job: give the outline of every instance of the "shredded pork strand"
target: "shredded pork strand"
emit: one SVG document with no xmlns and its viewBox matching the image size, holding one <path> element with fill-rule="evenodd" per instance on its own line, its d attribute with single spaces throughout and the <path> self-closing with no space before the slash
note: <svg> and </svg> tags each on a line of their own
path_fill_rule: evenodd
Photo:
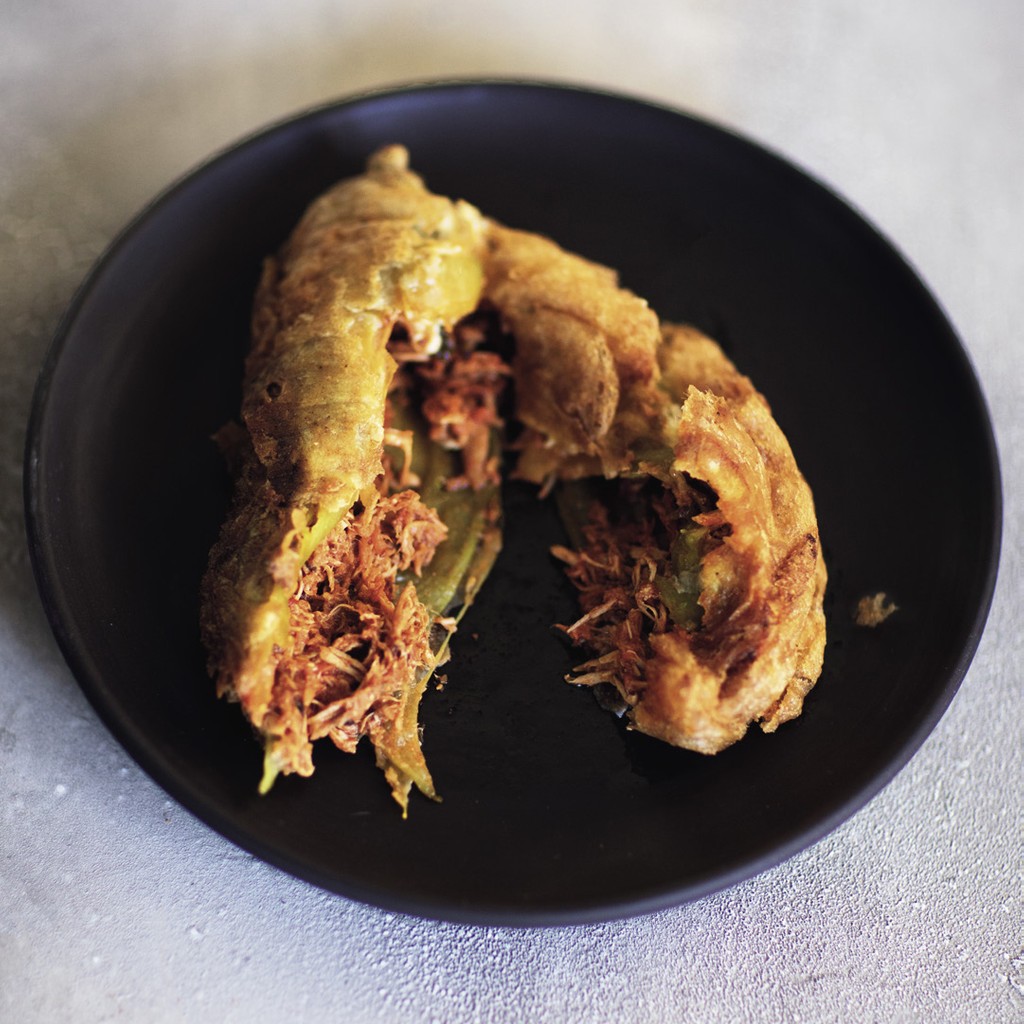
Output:
<svg viewBox="0 0 1024 1024">
<path fill-rule="evenodd" d="M 651 654 L 650 638 L 675 628 L 655 581 L 673 574 L 670 553 L 671 539 L 694 513 L 700 511 L 696 504 L 682 505 L 664 489 L 651 496 L 650 489 L 628 481 L 620 486 L 615 507 L 623 513 L 615 516 L 604 502 L 594 501 L 589 520 L 583 527 L 584 546 L 579 552 L 556 546 L 552 553 L 566 564 L 566 574 L 578 590 L 582 615 L 573 624 L 559 627 L 575 642 L 595 655 L 575 668 L 569 681 L 585 685 L 611 684 L 631 704 L 642 687 L 646 664 Z M 647 509 L 643 514 L 630 514 L 637 509 Z"/>
</svg>

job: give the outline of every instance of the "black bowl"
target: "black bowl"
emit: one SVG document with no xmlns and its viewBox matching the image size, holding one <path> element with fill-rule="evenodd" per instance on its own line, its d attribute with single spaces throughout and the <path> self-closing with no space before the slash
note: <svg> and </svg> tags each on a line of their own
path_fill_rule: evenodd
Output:
<svg viewBox="0 0 1024 1024">
<path fill-rule="evenodd" d="M 777 156 L 699 119 L 626 98 L 557 86 L 487 82 L 434 85 L 365 96 L 313 111 L 268 130 L 219 155 L 159 198 L 119 237 L 82 286 L 43 368 L 30 424 L 26 480 L 30 543 L 38 583 L 59 645 L 99 715 L 139 763 L 176 799 L 223 835 L 286 871 L 345 896 L 408 913 L 480 923 L 569 923 L 609 918 L 671 906 L 752 876 L 823 836 L 877 794 L 917 749 L 951 701 L 979 641 L 996 577 L 1001 509 L 997 456 L 982 394 L 957 337 L 931 295 L 892 247 L 836 196 Z M 676 750 L 633 732 L 562 678 L 575 659 L 550 624 L 572 620 L 573 597 L 546 549 L 562 535 L 551 506 L 519 488 L 507 488 L 507 549 L 458 636 L 446 688 L 424 700 L 425 749 L 444 803 L 415 799 L 403 822 L 367 749 L 351 757 L 322 745 L 312 779 L 285 778 L 259 798 L 260 750 L 235 707 L 215 701 L 197 634 L 197 587 L 229 493 L 211 432 L 236 413 L 251 297 L 263 257 L 277 247 L 307 203 L 334 180 L 359 171 L 372 148 L 402 141 L 433 190 L 466 198 L 510 225 L 547 233 L 566 247 L 611 265 L 667 319 L 690 320 L 714 335 L 769 399 L 816 496 L 830 578 L 827 664 L 802 717 L 769 737 L 756 732 L 714 759 Z M 877 630 L 854 627 L 850 613 L 859 596 L 886 591 L 901 610 Z"/>
</svg>

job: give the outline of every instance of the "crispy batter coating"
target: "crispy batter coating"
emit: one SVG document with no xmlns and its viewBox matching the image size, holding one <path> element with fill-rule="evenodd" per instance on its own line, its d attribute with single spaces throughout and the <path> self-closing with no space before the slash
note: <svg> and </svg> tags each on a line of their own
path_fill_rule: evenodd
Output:
<svg viewBox="0 0 1024 1024">
<path fill-rule="evenodd" d="M 866 595 L 860 598 L 854 612 L 854 621 L 859 626 L 874 628 L 886 621 L 892 614 L 899 610 L 897 605 L 883 592 L 879 592 L 872 595 Z"/>
<path fill-rule="evenodd" d="M 484 296 L 498 308 L 515 341 L 514 371 L 517 391 L 517 417 L 541 437 L 550 458 L 560 459 L 579 453 L 593 454 L 612 423 L 623 388 L 650 382 L 657 375 L 658 319 L 646 302 L 618 285 L 616 272 L 567 252 L 546 238 L 489 222 Z"/>
<path fill-rule="evenodd" d="M 349 507 L 354 483 L 357 494 L 368 489 L 379 471 L 383 399 L 395 365 L 384 346 L 396 322 L 405 325 L 414 346 L 424 352 L 437 351 L 441 326 L 449 327 L 478 304 L 482 280 L 483 221 L 475 208 L 431 194 L 407 167 L 407 152 L 400 147 L 387 147 L 371 157 L 366 174 L 343 182 L 312 203 L 278 257 L 267 261 L 255 302 L 252 349 L 247 359 L 242 412 L 258 455 L 275 487 L 303 506 Z"/>
<path fill-rule="evenodd" d="M 788 444 L 763 398 L 754 391 L 733 399 L 690 385 L 683 405 L 673 469 L 709 484 L 717 495 L 717 510 L 697 517 L 702 524 L 727 523 L 731 532 L 702 561 L 700 605 L 705 609 L 700 631 L 692 635 L 679 630 L 654 642 L 655 657 L 648 670 L 648 684 L 633 714 L 638 729 L 677 744 L 711 754 L 740 738 L 754 720 L 769 732 L 801 712 L 803 699 L 820 676 L 826 633 L 822 603 L 826 577 L 811 494 L 797 468 Z"/>
</svg>

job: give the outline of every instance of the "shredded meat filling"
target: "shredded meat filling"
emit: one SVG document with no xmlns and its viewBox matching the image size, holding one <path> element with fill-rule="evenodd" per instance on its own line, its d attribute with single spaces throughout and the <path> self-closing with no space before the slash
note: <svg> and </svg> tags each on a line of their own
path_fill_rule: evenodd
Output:
<svg viewBox="0 0 1024 1024">
<path fill-rule="evenodd" d="M 503 421 L 498 414 L 497 399 L 510 370 L 500 356 L 493 352 L 473 351 L 440 363 L 426 364 L 416 371 L 425 395 L 421 410 L 429 425 L 431 440 L 462 452 L 464 473 L 448 482 L 448 489 L 453 490 L 467 487 L 478 489 L 488 483 L 500 483 L 499 458 L 490 451 L 491 429 L 502 426 Z"/>
<path fill-rule="evenodd" d="M 579 552 L 556 546 L 552 553 L 567 565 L 566 574 L 578 590 L 582 616 L 569 626 L 559 626 L 574 642 L 595 655 L 574 669 L 571 682 L 587 685 L 611 684 L 630 704 L 643 687 L 646 664 L 651 654 L 650 637 L 669 632 L 678 626 L 663 595 L 664 581 L 674 581 L 679 571 L 672 558 L 673 541 L 692 521 L 692 517 L 713 507 L 714 496 L 694 490 L 681 502 L 657 483 L 625 481 L 619 485 L 613 501 L 593 501 L 588 522 L 582 528 L 584 543 Z M 711 534 L 702 544 L 703 553 L 721 541 Z M 687 628 L 700 629 L 695 622 Z"/>
<path fill-rule="evenodd" d="M 418 574 L 448 533 L 435 512 L 422 503 L 416 493 L 408 490 L 380 498 L 372 510 L 361 510 L 339 526 L 303 567 L 299 590 L 290 601 L 292 650 L 277 666 L 277 677 L 303 705 L 311 740 L 328 734 L 342 750 L 352 751 L 369 726 L 371 715 L 387 719 L 396 706 L 402 683 L 431 662 L 430 614 L 417 597 L 414 582 L 398 587 L 397 574 L 410 568 Z"/>
<path fill-rule="evenodd" d="M 486 485 L 500 483 L 500 455 L 492 450 L 493 429 L 505 426 L 498 407 L 512 372 L 507 361 L 494 347 L 507 345 L 509 339 L 502 336 L 495 316 L 487 311 L 475 313 L 456 324 L 450 337 L 444 337 L 440 354 L 426 360 L 400 342 L 391 346 L 392 353 L 400 364 L 391 387 L 388 401 L 417 407 L 427 425 L 430 440 L 461 454 L 462 473 L 447 479 L 445 486 L 450 491 L 468 488 L 477 490 Z M 403 479 L 409 472 L 412 451 L 405 447 L 407 431 L 392 431 L 388 443 L 403 452 L 402 468 L 396 473 L 393 465 L 386 466 L 389 486 L 416 486 L 417 480 L 407 484 Z"/>
</svg>

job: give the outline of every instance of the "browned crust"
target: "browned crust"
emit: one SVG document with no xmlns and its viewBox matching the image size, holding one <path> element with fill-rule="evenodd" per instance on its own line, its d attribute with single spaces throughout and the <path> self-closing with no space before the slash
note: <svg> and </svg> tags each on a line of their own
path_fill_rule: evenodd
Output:
<svg viewBox="0 0 1024 1024">
<path fill-rule="evenodd" d="M 673 471 L 708 483 L 717 495 L 717 510 L 698 519 L 708 525 L 730 526 L 722 544 L 705 556 L 701 573 L 702 629 L 692 634 L 680 629 L 653 639 L 654 654 L 632 716 L 638 729 L 680 746 L 712 754 L 740 738 L 754 720 L 767 732 L 800 713 L 803 700 L 820 675 L 825 642 L 825 623 L 822 604 L 826 575 L 811 492 L 766 401 L 734 367 L 714 343 L 691 328 L 665 325 L 662 363 L 666 385 L 673 393 L 685 392 L 675 441 Z"/>
<path fill-rule="evenodd" d="M 558 459 L 578 453 L 594 453 L 614 420 L 622 389 L 649 382 L 657 375 L 658 319 L 644 300 L 618 286 L 616 272 L 565 251 L 547 238 L 524 232 L 489 223 L 484 296 L 497 307 L 517 343 L 513 368 L 517 389 L 517 417 L 544 438 L 544 446 Z"/>
</svg>

